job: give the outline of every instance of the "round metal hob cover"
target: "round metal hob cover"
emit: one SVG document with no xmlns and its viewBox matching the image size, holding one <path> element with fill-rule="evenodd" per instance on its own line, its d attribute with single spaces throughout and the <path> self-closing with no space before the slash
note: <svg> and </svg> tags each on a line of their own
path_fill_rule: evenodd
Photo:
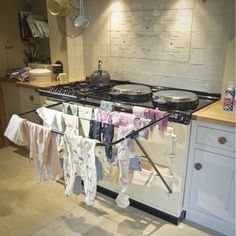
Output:
<svg viewBox="0 0 236 236">
<path fill-rule="evenodd" d="M 111 94 L 112 98 L 117 99 L 124 101 L 141 102 L 148 101 L 151 99 L 152 95 L 152 91 L 150 87 L 144 85 L 134 84 L 123 84 L 121 85 L 117 85 L 113 87 L 110 93 L 110 96 Z"/>
<path fill-rule="evenodd" d="M 170 108 L 168 109 L 184 110 L 195 109 L 197 106 L 199 102 L 198 96 L 194 93 L 186 91 L 180 90 L 162 90 L 164 91 L 159 91 L 153 94 L 153 102 L 156 106 Z"/>
</svg>

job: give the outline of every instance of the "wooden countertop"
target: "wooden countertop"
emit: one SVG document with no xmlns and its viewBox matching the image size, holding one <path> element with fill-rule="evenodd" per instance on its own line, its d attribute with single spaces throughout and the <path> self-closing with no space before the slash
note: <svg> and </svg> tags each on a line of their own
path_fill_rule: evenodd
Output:
<svg viewBox="0 0 236 236">
<path fill-rule="evenodd" d="M 0 78 L 0 82 L 6 82 L 13 83 L 20 87 L 31 88 L 43 88 L 52 86 L 60 84 L 64 84 L 63 83 L 58 81 L 54 81 L 46 83 L 33 82 L 33 81 L 26 82 L 22 82 L 15 79 L 4 78 Z"/>
<path fill-rule="evenodd" d="M 192 118 L 195 120 L 204 121 L 217 124 L 224 125 L 228 126 L 235 127 L 236 123 L 236 113 L 234 112 L 225 112 L 223 109 L 223 101 L 221 100 L 218 101 L 192 114 Z"/>
</svg>

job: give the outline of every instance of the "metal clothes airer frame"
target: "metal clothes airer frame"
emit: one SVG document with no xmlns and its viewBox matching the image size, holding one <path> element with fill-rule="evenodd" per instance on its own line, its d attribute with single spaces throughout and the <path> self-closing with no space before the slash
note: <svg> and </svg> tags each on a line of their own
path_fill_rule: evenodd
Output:
<svg viewBox="0 0 236 236">
<path fill-rule="evenodd" d="M 149 127 L 158 123 L 162 120 L 168 118 L 171 114 L 172 113 L 167 113 L 166 115 L 159 119 L 151 122 L 147 125 L 139 129 L 131 131 L 129 134 L 109 144 L 99 143 L 95 144 L 98 146 L 108 146 L 108 145 L 112 146 L 117 144 L 129 138 L 133 139 L 140 149 L 144 155 L 144 156 L 149 162 L 155 171 L 157 175 L 158 176 L 159 176 L 161 180 L 167 189 L 169 193 L 170 193 L 174 192 L 172 190 L 160 172 L 148 154 L 142 145 L 138 140 L 139 132 Z M 56 103 L 51 105 L 46 106 L 44 107 L 49 108 L 60 105 L 64 102 L 75 102 L 80 103 L 85 105 L 88 104 L 90 104 L 85 101 L 81 102 L 77 100 L 73 99 L 74 100 L 69 100 Z M 19 116 L 23 116 L 29 114 L 33 112 L 36 112 L 37 109 L 35 109 L 30 111 L 18 114 Z M 58 134 L 63 135 L 64 133 L 54 129 L 52 129 L 51 132 Z"/>
</svg>

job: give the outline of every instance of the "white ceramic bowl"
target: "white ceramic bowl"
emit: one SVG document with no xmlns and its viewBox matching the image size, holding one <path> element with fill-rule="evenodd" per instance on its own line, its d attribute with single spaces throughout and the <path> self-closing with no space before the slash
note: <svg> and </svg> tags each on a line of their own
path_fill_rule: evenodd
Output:
<svg viewBox="0 0 236 236">
<path fill-rule="evenodd" d="M 52 81 L 52 74 L 50 70 L 46 69 L 31 69 L 29 72 L 30 81 L 33 82 L 40 83 L 38 84 L 43 83 L 48 83 Z"/>
</svg>

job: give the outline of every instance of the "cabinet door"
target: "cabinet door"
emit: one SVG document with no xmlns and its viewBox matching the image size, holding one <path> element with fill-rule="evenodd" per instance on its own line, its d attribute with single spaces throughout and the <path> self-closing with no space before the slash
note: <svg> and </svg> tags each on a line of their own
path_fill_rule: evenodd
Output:
<svg viewBox="0 0 236 236">
<path fill-rule="evenodd" d="M 6 118 L 8 122 L 13 114 L 17 114 L 21 112 L 20 107 L 20 100 L 19 95 L 18 88 L 15 84 L 11 83 L 3 83 L 2 90 L 3 88 L 4 100 L 5 105 L 6 117 Z"/>
<path fill-rule="evenodd" d="M 208 152 L 196 148 L 195 153 L 193 173 L 191 186 L 190 207 L 202 212 L 221 218 L 229 222 L 234 222 L 235 195 L 234 166 L 235 159 L 225 156 L 214 153 Z"/>
</svg>

